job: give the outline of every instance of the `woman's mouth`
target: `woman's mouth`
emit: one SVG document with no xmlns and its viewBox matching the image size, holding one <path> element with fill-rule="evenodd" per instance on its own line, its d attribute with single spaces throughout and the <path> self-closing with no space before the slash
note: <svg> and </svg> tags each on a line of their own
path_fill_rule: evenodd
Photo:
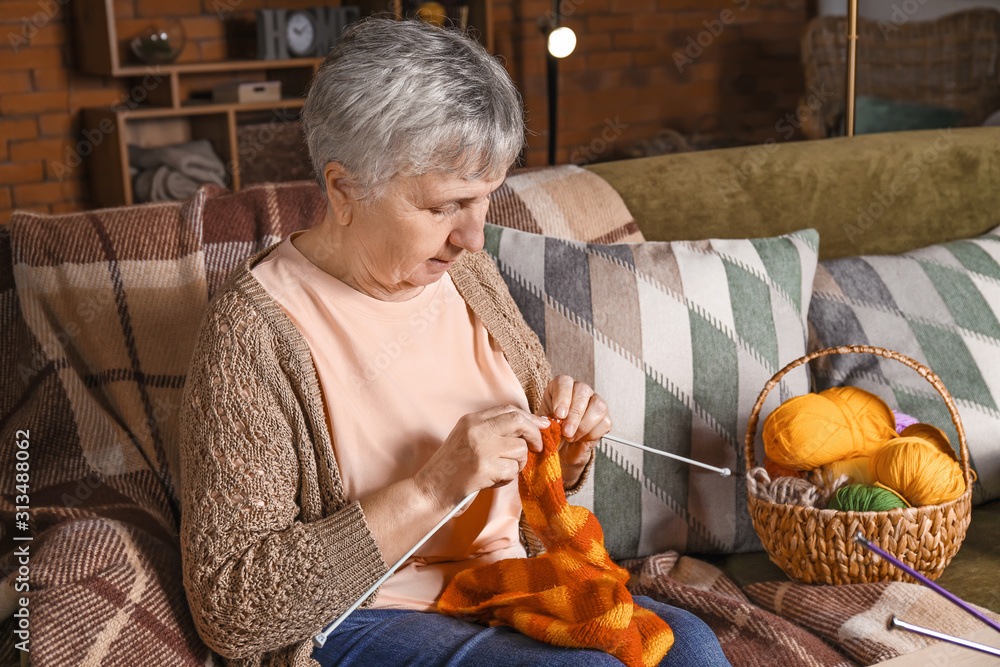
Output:
<svg viewBox="0 0 1000 667">
<path fill-rule="evenodd" d="M 454 258 L 449 260 L 445 260 L 437 258 L 431 258 L 429 261 L 436 267 L 445 269 L 449 268 L 454 262 Z"/>
</svg>

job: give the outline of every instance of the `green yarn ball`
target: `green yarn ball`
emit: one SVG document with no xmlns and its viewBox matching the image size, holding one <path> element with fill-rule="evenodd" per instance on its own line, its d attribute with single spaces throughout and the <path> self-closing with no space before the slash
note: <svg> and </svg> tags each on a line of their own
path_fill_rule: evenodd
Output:
<svg viewBox="0 0 1000 667">
<path fill-rule="evenodd" d="M 878 487 L 858 484 L 859 485 L 847 485 L 840 488 L 830 502 L 827 508 L 839 511 L 886 511 L 906 506 L 902 500 L 889 490 Z"/>
</svg>

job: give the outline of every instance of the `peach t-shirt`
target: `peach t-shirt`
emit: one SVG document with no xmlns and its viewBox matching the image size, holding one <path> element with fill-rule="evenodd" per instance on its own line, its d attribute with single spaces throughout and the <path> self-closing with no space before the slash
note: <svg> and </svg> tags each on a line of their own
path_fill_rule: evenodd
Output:
<svg viewBox="0 0 1000 667">
<path fill-rule="evenodd" d="M 361 293 L 311 263 L 290 241 L 305 230 L 294 232 L 252 269 L 252 274 L 288 314 L 308 344 L 318 376 L 335 453 L 347 498 L 353 501 L 416 473 L 444 441 L 462 416 L 508 402 L 527 410 L 527 397 L 497 343 L 489 335 L 481 319 L 468 308 L 448 274 L 407 301 L 386 303 Z M 431 610 L 448 581 L 460 570 L 506 558 L 527 556 L 517 534 L 521 506 L 516 482 L 501 488 L 482 490 L 467 508 L 446 524 L 382 586 L 372 608 Z"/>
</svg>

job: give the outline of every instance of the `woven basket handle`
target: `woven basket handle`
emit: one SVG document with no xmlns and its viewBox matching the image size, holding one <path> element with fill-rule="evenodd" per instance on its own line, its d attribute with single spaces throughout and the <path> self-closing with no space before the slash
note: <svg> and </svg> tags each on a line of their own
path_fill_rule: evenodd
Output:
<svg viewBox="0 0 1000 667">
<path fill-rule="evenodd" d="M 756 461 L 754 443 L 760 411 L 768 394 L 788 372 L 817 358 L 833 354 L 868 353 L 895 360 L 915 370 L 931 384 L 942 397 L 950 413 L 959 438 L 960 448 L 960 459 L 966 483 L 966 488 L 971 488 L 972 482 L 969 461 L 969 454 L 964 429 L 958 411 L 951 396 L 938 376 L 926 366 L 915 360 L 899 353 L 882 348 L 866 345 L 853 345 L 828 348 L 813 352 L 793 361 L 780 370 L 766 383 L 755 404 L 749 417 L 745 442 L 745 449 L 747 469 L 754 467 Z"/>
</svg>

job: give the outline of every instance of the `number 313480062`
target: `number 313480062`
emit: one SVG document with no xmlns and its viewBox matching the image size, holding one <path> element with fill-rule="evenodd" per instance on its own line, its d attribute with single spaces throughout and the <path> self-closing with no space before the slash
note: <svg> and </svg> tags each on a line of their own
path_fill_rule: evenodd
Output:
<svg viewBox="0 0 1000 667">
<path fill-rule="evenodd" d="M 15 458 L 15 489 L 18 495 L 15 496 L 15 504 L 27 506 L 29 501 L 29 448 L 30 430 L 18 430 L 15 434 L 16 445 Z M 23 508 L 19 507 L 16 509 L 20 510 Z"/>
</svg>

